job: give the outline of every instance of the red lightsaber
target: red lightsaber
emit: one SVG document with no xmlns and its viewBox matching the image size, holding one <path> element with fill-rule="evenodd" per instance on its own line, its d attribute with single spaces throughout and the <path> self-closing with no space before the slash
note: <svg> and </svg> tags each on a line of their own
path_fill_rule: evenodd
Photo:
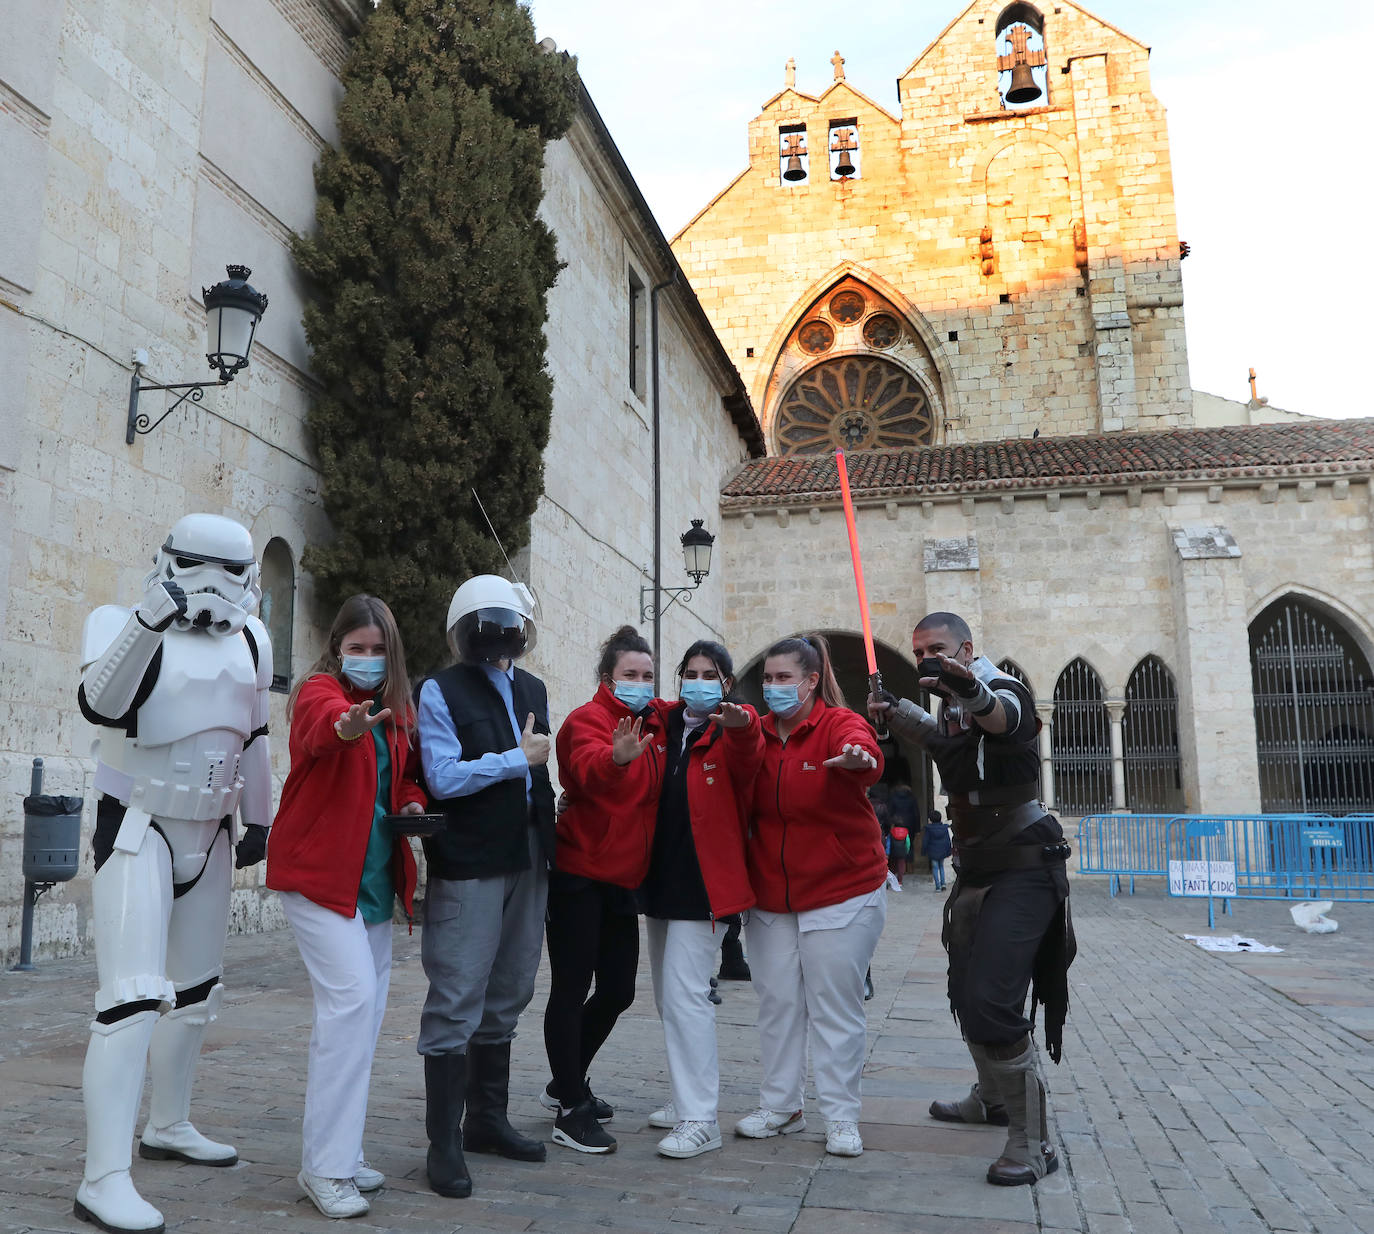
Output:
<svg viewBox="0 0 1374 1234">
<path fill-rule="evenodd" d="M 870 692 L 879 697 L 883 690 L 882 676 L 878 670 L 863 572 L 860 550 L 844 452 L 837 449 L 836 460 L 856 587 L 858 595 L 862 632 L 867 661 Z M 879 725 L 878 736 L 886 736 L 884 729 Z"/>
</svg>

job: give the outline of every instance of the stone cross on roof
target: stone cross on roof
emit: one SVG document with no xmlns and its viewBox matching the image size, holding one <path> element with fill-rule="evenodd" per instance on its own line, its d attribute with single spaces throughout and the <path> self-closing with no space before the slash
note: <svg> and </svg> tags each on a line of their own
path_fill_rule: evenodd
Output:
<svg viewBox="0 0 1374 1234">
<path fill-rule="evenodd" d="M 796 63 L 795 58 L 788 57 L 785 67 L 785 87 L 790 89 L 795 87 L 796 73 Z"/>
<path fill-rule="evenodd" d="M 831 59 L 831 62 L 834 68 L 834 81 L 839 82 L 845 80 L 844 66 L 845 60 L 837 49 Z"/>
</svg>

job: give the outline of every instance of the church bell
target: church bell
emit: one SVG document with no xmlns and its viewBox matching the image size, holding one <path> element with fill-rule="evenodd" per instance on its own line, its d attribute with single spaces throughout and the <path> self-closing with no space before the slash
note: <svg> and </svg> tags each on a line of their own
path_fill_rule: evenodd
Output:
<svg viewBox="0 0 1374 1234">
<path fill-rule="evenodd" d="M 851 177 L 855 175 L 857 169 L 852 159 L 852 151 L 845 149 L 841 149 L 835 167 L 835 174 L 840 177 Z"/>
<path fill-rule="evenodd" d="M 1018 63 L 1011 69 L 1011 83 L 1006 95 L 1006 102 L 1014 104 L 1022 104 L 1031 102 L 1041 97 L 1042 90 L 1035 81 L 1031 66 L 1025 63 Z"/>
<path fill-rule="evenodd" d="M 788 156 L 785 170 L 782 178 L 792 183 L 806 178 L 806 173 L 802 165 L 800 155 L 793 153 Z"/>
</svg>

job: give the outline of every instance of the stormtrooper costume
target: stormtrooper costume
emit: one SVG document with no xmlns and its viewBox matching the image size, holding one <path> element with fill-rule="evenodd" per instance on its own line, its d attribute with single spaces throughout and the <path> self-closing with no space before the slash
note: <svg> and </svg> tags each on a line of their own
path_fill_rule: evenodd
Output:
<svg viewBox="0 0 1374 1234">
<path fill-rule="evenodd" d="M 87 1126 L 86 1165 L 75 1203 L 75 1215 L 110 1231 L 161 1231 L 162 1215 L 139 1196 L 130 1178 L 131 1144 L 147 1065 L 152 1075 L 150 1114 L 138 1148 L 141 1157 L 228 1167 L 238 1161 L 234 1148 L 202 1137 L 188 1120 L 192 1081 L 206 1027 L 215 1019 L 222 998 L 221 971 L 232 881 L 233 814 L 237 808 L 247 830 L 237 849 L 239 867 L 262 861 L 273 808 L 267 730 L 272 660 L 268 631 L 252 613 L 259 599 L 258 568 L 249 531 L 228 517 L 191 513 L 176 523 L 162 546 L 137 607 L 102 606 L 88 616 L 83 634 L 80 706 L 86 719 L 110 731 L 96 744 L 98 800 L 92 906 L 99 986 L 82 1080 Z"/>
</svg>

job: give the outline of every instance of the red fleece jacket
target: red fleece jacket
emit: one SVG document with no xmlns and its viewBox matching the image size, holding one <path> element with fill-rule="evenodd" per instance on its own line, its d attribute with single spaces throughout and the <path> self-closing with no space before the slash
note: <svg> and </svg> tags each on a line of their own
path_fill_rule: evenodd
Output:
<svg viewBox="0 0 1374 1234">
<path fill-rule="evenodd" d="M 269 833 L 266 886 L 279 891 L 298 892 L 318 904 L 351 918 L 356 913 L 358 892 L 372 825 L 377 791 L 377 751 L 371 734 L 346 742 L 333 729 L 340 714 L 352 704 L 369 700 L 375 692 L 347 689 L 331 674 L 318 674 L 306 680 L 295 700 L 289 738 L 291 765 L 275 820 Z M 392 773 L 389 812 L 396 813 L 409 802 L 426 803 L 425 793 L 418 783 L 418 748 L 410 744 L 403 726 L 388 722 L 387 731 Z M 392 875 L 407 916 L 412 916 L 417 867 L 408 839 L 397 836 L 393 843 Z"/>
<path fill-rule="evenodd" d="M 575 709 L 561 725 L 556 740 L 560 784 L 568 802 L 558 818 L 555 865 L 558 871 L 633 889 L 641 885 L 649 867 L 665 753 L 665 728 L 661 709 L 653 706 L 644 713 L 644 732 L 653 738 L 642 754 L 622 767 L 612 758 L 612 740 L 619 720 L 635 715 L 603 684 L 591 701 Z"/>
<path fill-rule="evenodd" d="M 765 745 L 762 766 L 754 785 L 752 827 L 748 852 L 750 877 L 759 908 L 776 912 L 797 912 L 832 905 L 879 888 L 886 880 L 887 866 L 879 823 L 865 791 L 882 776 L 883 758 L 871 726 L 848 708 L 829 707 L 818 697 L 809 715 L 784 742 L 778 737 L 776 717 L 770 713 L 761 723 Z M 823 767 L 824 761 L 840 754 L 845 744 L 858 744 L 875 758 L 878 766 L 862 772 Z"/>
<path fill-rule="evenodd" d="M 746 706 L 751 721 L 746 728 L 727 728 L 713 724 L 688 752 L 687 799 L 693 841 L 713 918 L 738 913 L 753 906 L 755 898 L 747 870 L 746 845 L 748 809 L 763 753 L 762 724 L 753 709 Z M 669 712 L 684 704 L 659 701 L 655 704 L 661 711 L 666 730 Z"/>
</svg>

